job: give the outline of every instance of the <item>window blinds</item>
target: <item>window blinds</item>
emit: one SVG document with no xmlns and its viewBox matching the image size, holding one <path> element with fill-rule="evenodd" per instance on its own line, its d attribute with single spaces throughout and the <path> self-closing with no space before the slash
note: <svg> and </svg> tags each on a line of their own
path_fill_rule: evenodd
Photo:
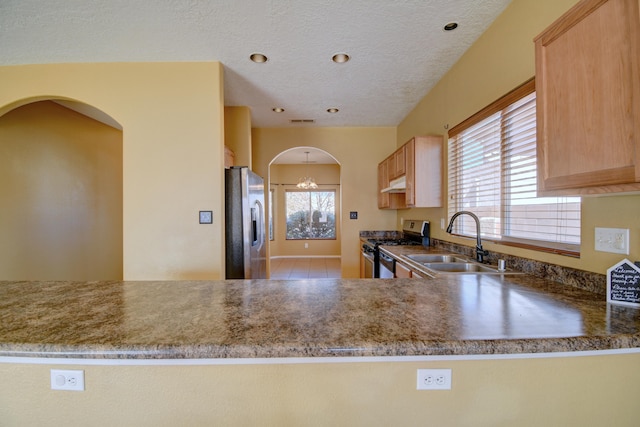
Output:
<svg viewBox="0 0 640 427">
<path fill-rule="evenodd" d="M 449 195 L 448 212 L 449 216 L 460 210 L 470 210 L 480 218 L 482 236 L 489 239 L 507 241 L 566 250 L 577 250 L 580 242 L 580 198 L 570 197 L 537 197 L 536 142 L 536 110 L 535 92 L 531 89 L 515 98 L 509 93 L 509 103 L 499 100 L 500 109 L 488 108 L 482 111 L 485 117 L 467 122 L 474 123 L 463 129 L 453 129 L 449 141 Z M 457 219 L 454 230 L 456 234 L 475 236 L 475 222 L 469 217 L 464 215 Z"/>
</svg>

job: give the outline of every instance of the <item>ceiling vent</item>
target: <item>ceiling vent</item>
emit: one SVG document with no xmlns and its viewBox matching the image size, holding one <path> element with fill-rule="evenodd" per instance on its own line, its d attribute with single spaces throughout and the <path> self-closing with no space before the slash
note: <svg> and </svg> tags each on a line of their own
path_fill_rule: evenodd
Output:
<svg viewBox="0 0 640 427">
<path fill-rule="evenodd" d="M 291 119 L 290 122 L 291 123 L 293 124 L 298 123 L 315 123 L 315 120 L 313 119 Z"/>
</svg>

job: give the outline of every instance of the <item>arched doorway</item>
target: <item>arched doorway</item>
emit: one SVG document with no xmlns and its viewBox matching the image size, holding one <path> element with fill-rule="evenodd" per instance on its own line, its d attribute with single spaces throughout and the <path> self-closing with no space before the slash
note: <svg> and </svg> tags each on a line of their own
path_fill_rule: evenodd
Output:
<svg viewBox="0 0 640 427">
<path fill-rule="evenodd" d="M 341 239 L 341 165 L 330 153 L 317 148 L 302 146 L 289 149 L 280 153 L 270 162 L 268 175 L 269 245 L 270 277 L 274 279 L 340 277 Z M 305 181 L 314 181 L 317 187 L 309 188 L 300 182 Z"/>
<path fill-rule="evenodd" d="M 4 208 L 0 214 L 0 234 L 4 237 L 0 243 L 0 271 L 4 280 L 121 280 L 123 275 L 122 176 L 122 128 L 114 119 L 94 107 L 75 101 L 56 99 L 22 101 L 0 117 L 0 199 Z"/>
</svg>

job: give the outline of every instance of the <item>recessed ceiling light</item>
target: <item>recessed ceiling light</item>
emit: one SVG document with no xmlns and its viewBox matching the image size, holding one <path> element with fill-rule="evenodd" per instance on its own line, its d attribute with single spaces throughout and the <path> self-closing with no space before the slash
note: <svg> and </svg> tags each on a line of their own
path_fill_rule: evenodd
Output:
<svg viewBox="0 0 640 427">
<path fill-rule="evenodd" d="M 446 31 L 451 31 L 455 30 L 458 26 L 459 25 L 455 22 L 452 22 L 447 24 L 442 28 Z"/>
<path fill-rule="evenodd" d="M 344 63 L 349 61 L 350 59 L 349 55 L 345 53 L 338 53 L 334 55 L 333 54 L 332 60 L 333 62 L 338 63 Z"/>
<path fill-rule="evenodd" d="M 328 111 L 326 112 L 331 113 L 336 113 L 340 110 L 337 108 L 330 108 L 326 110 Z"/>
<path fill-rule="evenodd" d="M 272 109 L 273 111 L 277 113 L 281 113 L 285 111 L 284 108 L 278 107 L 276 107 Z"/>
<path fill-rule="evenodd" d="M 259 53 L 255 53 L 250 55 L 250 58 L 253 62 L 258 63 L 263 63 L 268 61 L 268 59 L 266 56 L 266 55 Z"/>
</svg>

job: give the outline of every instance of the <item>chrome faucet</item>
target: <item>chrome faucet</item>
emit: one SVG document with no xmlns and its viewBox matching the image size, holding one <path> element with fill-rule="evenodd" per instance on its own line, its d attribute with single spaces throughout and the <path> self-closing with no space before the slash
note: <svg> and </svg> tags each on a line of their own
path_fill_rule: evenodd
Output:
<svg viewBox="0 0 640 427">
<path fill-rule="evenodd" d="M 488 255 L 488 251 L 484 250 L 482 246 L 481 241 L 480 221 L 478 217 L 473 213 L 469 211 L 459 211 L 454 214 L 451 218 L 448 226 L 446 232 L 451 234 L 453 226 L 454 221 L 459 215 L 466 214 L 470 216 L 475 220 L 476 224 L 477 233 L 476 256 L 476 260 L 481 263 L 484 263 L 484 256 Z"/>
</svg>

